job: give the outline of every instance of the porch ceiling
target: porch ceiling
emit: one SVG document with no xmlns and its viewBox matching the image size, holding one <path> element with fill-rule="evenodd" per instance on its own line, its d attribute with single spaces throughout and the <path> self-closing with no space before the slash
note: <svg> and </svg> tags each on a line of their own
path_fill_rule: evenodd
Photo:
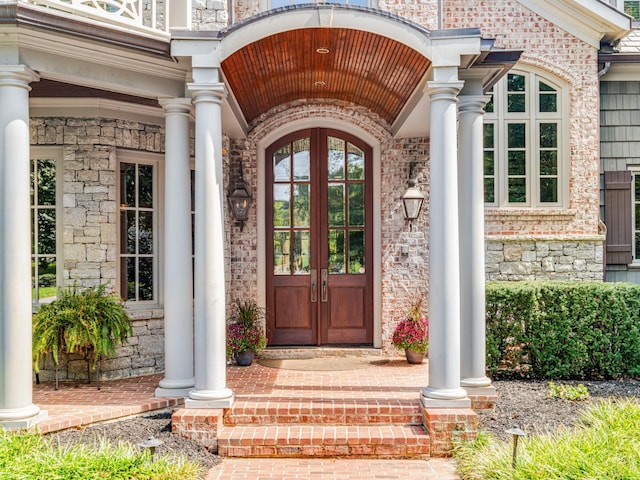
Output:
<svg viewBox="0 0 640 480">
<path fill-rule="evenodd" d="M 412 48 L 387 37 L 360 30 L 335 28 L 311 28 L 291 30 L 271 35 L 249 44 L 234 53 L 222 62 L 222 68 L 228 84 L 248 124 L 252 123 L 257 117 L 278 105 L 298 100 L 321 99 L 337 99 L 366 107 L 392 125 L 430 67 L 430 61 Z"/>
</svg>

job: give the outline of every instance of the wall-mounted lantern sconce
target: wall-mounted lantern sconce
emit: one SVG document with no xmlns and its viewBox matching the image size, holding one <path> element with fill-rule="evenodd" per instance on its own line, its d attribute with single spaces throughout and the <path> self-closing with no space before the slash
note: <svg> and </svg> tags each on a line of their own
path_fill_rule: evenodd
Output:
<svg viewBox="0 0 640 480">
<path fill-rule="evenodd" d="M 418 219 L 425 196 L 416 186 L 416 180 L 412 178 L 408 183 L 409 186 L 402 196 L 402 199 L 404 210 L 405 219 L 410 220 Z"/>
<path fill-rule="evenodd" d="M 242 177 L 242 170 L 235 181 L 234 189 L 231 194 L 227 195 L 233 218 L 240 223 L 240 230 L 243 230 L 244 223 L 248 218 L 249 207 L 252 199 L 247 190 L 246 185 Z"/>
<path fill-rule="evenodd" d="M 404 209 L 404 218 L 410 221 L 417 219 L 420 213 L 425 197 L 423 193 L 417 188 L 416 183 L 417 183 L 416 179 L 413 175 L 413 170 L 416 164 L 413 161 L 410 165 L 410 177 L 408 181 L 408 187 L 402 196 L 402 200 Z"/>
</svg>

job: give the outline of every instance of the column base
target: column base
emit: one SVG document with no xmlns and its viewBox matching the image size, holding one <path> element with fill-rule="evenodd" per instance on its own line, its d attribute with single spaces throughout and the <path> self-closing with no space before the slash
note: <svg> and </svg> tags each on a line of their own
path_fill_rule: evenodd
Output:
<svg viewBox="0 0 640 480">
<path fill-rule="evenodd" d="M 471 406 L 474 411 L 489 411 L 493 409 L 497 401 L 497 393 L 496 388 L 492 385 L 488 386 L 474 388 L 470 387 L 464 387 L 471 401 Z"/>
<path fill-rule="evenodd" d="M 191 378 L 182 380 L 169 380 L 165 378 L 160 381 L 158 386 L 155 391 L 155 397 L 187 397 L 192 389 L 193 390 L 195 383 L 195 379 Z"/>
<path fill-rule="evenodd" d="M 171 397 L 181 398 L 188 397 L 189 393 L 194 387 L 192 386 L 185 388 L 165 388 L 157 387 L 155 391 L 154 396 L 158 398 Z"/>
<path fill-rule="evenodd" d="M 428 386 L 422 390 L 421 398 L 425 400 L 446 401 L 448 402 L 458 400 L 468 400 L 467 393 L 464 389 L 459 387 L 455 388 L 437 388 Z"/>
<path fill-rule="evenodd" d="M 427 409 L 461 409 L 459 408 L 467 409 L 471 409 L 471 399 L 467 397 L 455 399 L 437 399 L 426 397 L 422 393 L 420 400 L 422 406 Z"/>
<path fill-rule="evenodd" d="M 40 410 L 37 406 L 38 410 L 37 413 L 33 416 L 26 418 L 12 419 L 10 420 L 0 419 L 0 428 L 10 431 L 23 430 L 28 430 L 32 428 L 39 423 L 47 419 L 48 417 L 48 411 L 44 410 Z"/>
<path fill-rule="evenodd" d="M 478 377 L 464 378 L 460 380 L 461 387 L 466 388 L 468 387 L 473 388 L 487 387 L 491 386 L 491 379 L 485 376 L 481 376 L 483 377 Z"/>
<path fill-rule="evenodd" d="M 235 400 L 233 391 L 226 388 L 222 390 L 203 390 L 193 389 L 189 391 L 189 396 L 185 400 L 185 408 L 193 409 L 206 408 L 230 408 L 234 401 Z"/>
</svg>

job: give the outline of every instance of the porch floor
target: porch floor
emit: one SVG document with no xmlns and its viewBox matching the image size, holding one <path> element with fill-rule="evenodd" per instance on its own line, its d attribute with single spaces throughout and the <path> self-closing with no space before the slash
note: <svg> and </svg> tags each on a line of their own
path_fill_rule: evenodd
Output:
<svg viewBox="0 0 640 480">
<path fill-rule="evenodd" d="M 228 366 L 227 371 L 227 385 L 234 391 L 236 400 L 231 410 L 241 416 L 242 412 L 260 406 L 265 413 L 272 411 L 274 405 L 289 404 L 291 412 L 302 411 L 308 406 L 320 407 L 323 411 L 341 415 L 336 404 L 353 403 L 355 413 L 359 405 L 382 405 L 395 404 L 403 409 L 415 404 L 421 390 L 427 383 L 427 364 L 409 366 L 404 359 L 391 358 L 388 363 L 360 369 L 339 371 L 305 371 L 270 368 L 255 363 L 249 367 Z M 96 383 L 63 382 L 55 392 L 52 381 L 33 386 L 33 402 L 48 412 L 48 419 L 38 425 L 40 432 L 46 433 L 119 418 L 163 408 L 180 408 L 183 399 L 154 397 L 154 391 L 163 375 L 150 375 L 142 377 L 102 382 L 101 390 L 97 390 Z M 396 478 L 458 479 L 451 459 L 349 459 L 275 458 L 225 458 L 222 463 L 209 472 L 208 479 L 256 478 L 354 479 L 375 477 L 391 479 Z"/>
</svg>

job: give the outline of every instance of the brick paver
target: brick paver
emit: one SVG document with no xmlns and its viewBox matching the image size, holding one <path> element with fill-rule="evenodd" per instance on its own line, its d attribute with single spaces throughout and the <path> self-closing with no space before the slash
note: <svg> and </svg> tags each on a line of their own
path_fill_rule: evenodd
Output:
<svg viewBox="0 0 640 480">
<path fill-rule="evenodd" d="M 459 480 L 460 476 L 456 472 L 453 461 L 449 459 L 411 460 L 331 459 L 282 459 L 260 458 L 225 458 L 220 465 L 213 468 L 209 473 L 205 480 L 239 480 L 243 479 L 260 480 L 266 479 L 295 480 L 416 480 Z"/>
<path fill-rule="evenodd" d="M 101 382 L 101 389 L 98 390 L 95 383 L 61 382 L 56 392 L 53 382 L 43 382 L 39 385 L 34 385 L 33 392 L 33 402 L 48 412 L 48 418 L 36 426 L 42 434 L 138 414 L 154 410 L 179 406 L 183 403 L 182 399 L 172 398 L 157 398 L 153 396 L 156 388 L 163 375 L 150 375 L 148 376 Z"/>
<path fill-rule="evenodd" d="M 357 370 L 333 372 L 313 372 L 275 369 L 256 365 L 249 367 L 228 367 L 227 373 L 228 386 L 234 390 L 237 400 L 233 407 L 240 415 L 243 410 L 248 412 L 252 404 L 259 404 L 264 416 L 277 414 L 276 404 L 286 401 L 290 403 L 289 412 L 294 415 L 311 415 L 318 406 L 342 419 L 345 415 L 353 419 L 363 413 L 361 404 L 380 405 L 376 412 L 380 415 L 387 415 L 388 403 L 392 402 L 394 411 L 399 410 L 405 415 L 414 416 L 413 408 L 408 404 L 419 396 L 420 389 L 427 384 L 427 365 L 409 365 L 399 358 L 384 365 Z M 252 479 L 316 479 L 320 480 L 359 479 L 420 479 L 459 480 L 453 461 L 448 459 L 415 460 L 274 458 L 226 458 L 208 473 L 207 480 Z M 162 374 L 112 381 L 103 381 L 101 391 L 97 390 L 95 384 L 61 382 L 60 390 L 54 391 L 52 381 L 34 385 L 33 401 L 49 413 L 49 418 L 38 426 L 41 432 L 49 432 L 141 413 L 156 409 L 176 407 L 182 404 L 181 399 L 160 399 L 153 396 Z M 342 404 L 335 403 L 341 398 Z"/>
</svg>

